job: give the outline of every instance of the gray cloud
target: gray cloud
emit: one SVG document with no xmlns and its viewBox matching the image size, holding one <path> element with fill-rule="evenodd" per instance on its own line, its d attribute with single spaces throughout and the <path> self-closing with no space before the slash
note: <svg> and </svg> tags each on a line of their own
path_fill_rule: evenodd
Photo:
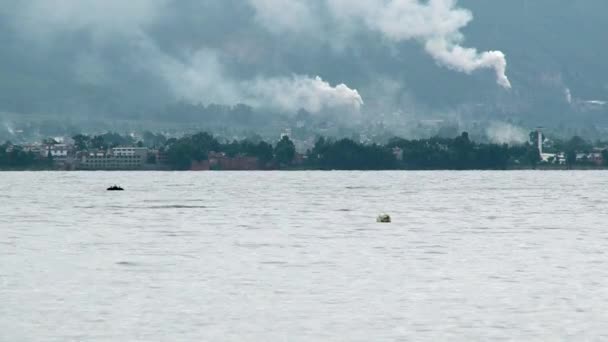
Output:
<svg viewBox="0 0 608 342">
<path fill-rule="evenodd" d="M 115 0 L 30 0 L 25 2 L 19 2 L 14 6 L 16 25 L 27 34 L 46 35 L 85 29 L 105 34 L 130 34 L 136 31 L 143 30 L 157 19 L 162 13 L 163 9 L 169 2 L 168 0 L 131 0 L 127 1 Z"/>
<path fill-rule="evenodd" d="M 313 112 L 332 107 L 346 108 L 357 111 L 363 103 L 361 95 L 338 79 L 335 87 L 316 76 L 317 70 L 307 70 L 305 74 L 286 69 L 282 75 L 266 75 L 262 66 L 259 72 L 245 78 L 231 75 L 230 64 L 224 60 L 231 58 L 238 64 L 248 61 L 253 68 L 265 63 L 249 51 L 256 45 L 239 44 L 233 32 L 214 32 L 222 42 L 189 41 L 184 37 L 175 37 L 175 41 L 183 41 L 178 49 L 166 50 L 157 38 L 156 25 L 166 20 L 165 14 L 190 1 L 150 0 L 32 0 L 13 5 L 13 26 L 25 37 L 47 44 L 66 35 L 86 33 L 92 50 L 104 49 L 114 44 L 123 44 L 133 49 L 129 53 L 139 69 L 155 74 L 166 82 L 174 96 L 194 101 L 226 103 L 245 102 L 292 111 L 299 106 Z M 242 4 L 204 2 L 200 10 L 217 10 L 228 18 L 232 13 L 251 17 L 243 23 L 252 25 L 258 38 L 271 40 L 275 45 L 303 35 L 323 37 L 322 31 L 328 29 L 329 35 L 325 38 L 337 37 L 354 39 L 354 29 L 361 21 L 368 30 L 377 31 L 394 42 L 413 39 L 425 42 L 425 48 L 439 63 L 453 69 L 469 73 L 480 68 L 495 68 L 501 85 L 509 86 L 504 71 L 506 63 L 501 52 L 479 53 L 475 50 L 462 48 L 458 43 L 462 38 L 459 30 L 471 20 L 470 12 L 456 8 L 453 0 L 432 0 L 428 3 L 420 3 L 416 0 L 385 1 L 381 0 L 363 0 L 355 2 L 342 0 L 250 0 Z M 73 73 L 82 81 L 93 84 L 107 81 L 107 70 L 99 60 L 100 53 L 78 52 Z M 179 12 L 178 16 L 189 19 L 194 13 Z M 207 19 L 205 13 L 196 13 L 202 22 Z M 179 23 L 173 22 L 170 27 L 179 27 Z"/>
<path fill-rule="evenodd" d="M 600 0 L 574 1 L 554 7 L 550 0 L 494 2 L 470 0 L 161 0 L 31 0 L 0 2 L 0 40 L 3 44 L 0 56 L 0 111 L 63 113 L 67 112 L 123 115 L 133 113 L 140 116 L 173 101 L 185 99 L 192 102 L 233 104 L 241 102 L 273 110 L 290 112 L 301 106 L 312 112 L 332 112 L 349 118 L 360 109 L 363 115 L 394 114 L 395 122 L 405 117 L 437 116 L 465 108 L 467 118 L 521 116 L 565 117 L 577 109 L 573 105 L 577 99 L 605 99 L 606 49 L 601 47 L 607 23 L 600 14 L 608 10 L 606 2 Z M 560 74 L 572 95 L 541 80 L 542 74 Z M 509 55 L 509 76 L 517 86 L 509 92 L 491 85 L 493 77 L 505 88 L 511 84 L 505 72 Z M 576 25 L 584 17 L 588 25 Z M 579 32 L 573 32 L 567 27 L 577 27 Z"/>
<path fill-rule="evenodd" d="M 247 45 L 234 43 L 229 37 L 220 47 L 208 47 L 204 41 L 195 42 L 189 47 L 174 51 L 163 51 L 154 37 L 152 27 L 169 5 L 179 6 L 177 2 L 171 3 L 167 0 L 138 0 L 126 2 L 117 0 L 87 0 L 69 1 L 34 0 L 18 6 L 15 27 L 26 37 L 43 42 L 51 41 L 62 35 L 78 32 L 86 32 L 92 36 L 93 50 L 104 49 L 118 40 L 129 47 L 130 60 L 136 68 L 156 75 L 165 81 L 175 98 L 199 102 L 230 104 L 241 102 L 293 112 L 303 108 L 311 112 L 318 112 L 326 108 L 341 108 L 357 111 L 363 102 L 358 92 L 343 84 L 332 86 L 320 78 L 294 74 L 272 77 L 258 74 L 248 80 L 231 77 L 224 62 L 225 53 L 229 53 L 242 61 L 250 57 Z M 106 67 L 99 60 L 99 55 L 88 52 L 78 53 L 74 72 L 79 81 L 93 84 L 107 81 Z M 281 20 L 289 21 L 305 14 L 307 7 L 290 5 L 288 0 L 285 5 L 292 10 L 275 13 L 272 6 L 266 7 L 263 15 L 276 16 Z"/>
</svg>

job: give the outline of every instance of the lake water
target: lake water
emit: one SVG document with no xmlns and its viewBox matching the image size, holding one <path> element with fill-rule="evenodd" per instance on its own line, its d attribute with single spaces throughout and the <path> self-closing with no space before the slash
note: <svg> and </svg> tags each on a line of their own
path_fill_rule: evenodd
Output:
<svg viewBox="0 0 608 342">
<path fill-rule="evenodd" d="M 608 172 L 527 172 L 264 172 L 148 173 L 144 172 L 0 173 L 0 341 L 508 341 L 608 341 Z M 376 216 L 385 211 L 393 217 L 393 224 L 376 224 Z M 115 183 L 126 187 L 125 192 L 106 192 L 105 188 Z"/>
</svg>

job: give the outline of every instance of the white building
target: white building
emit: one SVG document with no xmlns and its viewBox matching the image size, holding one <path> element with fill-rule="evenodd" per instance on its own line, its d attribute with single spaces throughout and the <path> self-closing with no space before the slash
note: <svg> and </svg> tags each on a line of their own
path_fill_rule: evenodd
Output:
<svg viewBox="0 0 608 342">
<path fill-rule="evenodd" d="M 117 147 L 112 149 L 112 154 L 115 156 L 124 156 L 128 157 L 139 156 L 146 156 L 148 152 L 148 149 L 144 147 L 141 148 L 137 147 Z"/>
<path fill-rule="evenodd" d="M 80 155 L 78 168 L 82 169 L 97 170 L 131 170 L 142 169 L 147 160 L 148 150 L 147 148 L 130 147 L 118 147 L 112 149 L 110 153 L 100 151 L 94 152 L 84 153 Z"/>
<path fill-rule="evenodd" d="M 71 146 L 66 144 L 54 144 L 52 145 L 46 145 L 42 152 L 44 158 L 50 155 L 51 155 L 53 159 L 58 160 L 63 160 L 67 159 L 71 151 Z"/>
</svg>

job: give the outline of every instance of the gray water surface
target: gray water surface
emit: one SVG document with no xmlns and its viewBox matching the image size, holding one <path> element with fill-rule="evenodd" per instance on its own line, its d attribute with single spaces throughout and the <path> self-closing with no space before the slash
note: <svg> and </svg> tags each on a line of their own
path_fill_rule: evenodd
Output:
<svg viewBox="0 0 608 342">
<path fill-rule="evenodd" d="M 147 173 L 143 172 L 0 173 L 0 341 L 502 341 L 604 341 L 608 339 L 608 172 L 531 172 L 266 172 Z M 374 221 L 381 211 L 392 215 L 393 224 L 379 224 Z M 104 188 L 115 183 L 125 186 L 125 192 L 107 192 Z"/>
</svg>

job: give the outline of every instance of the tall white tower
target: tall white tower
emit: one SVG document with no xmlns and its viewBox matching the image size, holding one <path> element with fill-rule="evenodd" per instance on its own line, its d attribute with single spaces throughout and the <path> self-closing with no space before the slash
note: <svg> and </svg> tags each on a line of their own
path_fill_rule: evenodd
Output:
<svg viewBox="0 0 608 342">
<path fill-rule="evenodd" d="M 537 147 L 539 151 L 539 154 L 542 155 L 543 151 L 543 143 L 544 137 L 540 127 L 538 128 L 537 129 Z"/>
</svg>

